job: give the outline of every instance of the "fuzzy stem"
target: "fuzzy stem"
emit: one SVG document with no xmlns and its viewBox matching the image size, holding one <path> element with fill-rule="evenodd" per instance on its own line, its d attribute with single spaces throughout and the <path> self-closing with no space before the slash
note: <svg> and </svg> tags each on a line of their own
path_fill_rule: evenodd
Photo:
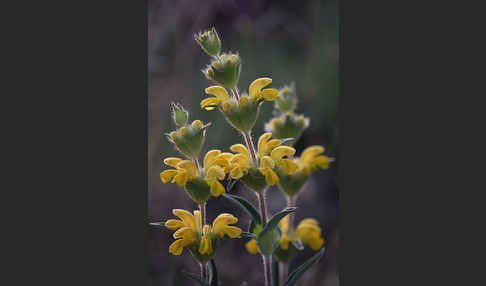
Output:
<svg viewBox="0 0 486 286">
<path fill-rule="evenodd" d="M 279 262 L 279 275 L 280 285 L 284 285 L 285 282 L 287 278 L 289 269 L 289 263 Z"/>
<path fill-rule="evenodd" d="M 254 165 L 258 164 L 257 163 L 257 157 L 255 148 L 252 140 L 251 133 L 249 132 L 242 132 L 246 144 L 251 156 L 251 159 Z"/>
<path fill-rule="evenodd" d="M 272 263 L 272 255 L 262 255 L 264 270 L 265 282 L 265 286 L 272 286 L 272 271 L 271 267 Z"/>
<path fill-rule="evenodd" d="M 240 97 L 238 91 L 237 87 L 231 89 L 230 90 L 232 94 L 236 99 L 237 100 L 239 100 Z"/>
<path fill-rule="evenodd" d="M 203 280 L 207 282 L 208 281 L 207 264 L 205 263 L 200 263 L 201 272 L 201 276 Z"/>
<path fill-rule="evenodd" d="M 295 196 L 286 196 L 287 202 L 287 207 L 295 207 L 296 205 L 297 195 L 293 195 Z M 295 220 L 294 214 L 289 214 L 289 228 L 288 232 L 291 233 L 294 231 L 294 218 Z"/>
<path fill-rule="evenodd" d="M 201 216 L 201 227 L 203 228 L 206 223 L 206 203 L 202 203 L 204 204 L 199 204 L 199 208 Z"/>
<path fill-rule="evenodd" d="M 266 226 L 265 225 L 267 222 L 267 212 L 265 202 L 265 197 L 268 187 L 266 187 L 261 193 L 257 193 L 257 194 L 259 205 L 260 212 L 262 220 L 262 226 Z"/>
</svg>

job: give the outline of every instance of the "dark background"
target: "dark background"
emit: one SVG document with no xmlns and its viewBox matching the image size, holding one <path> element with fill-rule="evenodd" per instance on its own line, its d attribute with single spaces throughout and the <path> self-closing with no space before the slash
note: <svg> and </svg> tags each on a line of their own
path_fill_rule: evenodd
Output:
<svg viewBox="0 0 486 286">
<path fill-rule="evenodd" d="M 182 103 L 191 113 L 190 121 L 197 119 L 214 124 L 208 130 L 203 152 L 216 148 L 226 151 L 231 144 L 242 142 L 241 136 L 226 123 L 219 112 L 200 111 L 199 102 L 205 95 L 203 90 L 211 84 L 200 71 L 209 61 L 209 57 L 203 53 L 192 37 L 194 33 L 215 26 L 220 35 L 223 51 L 239 52 L 243 62 L 239 86 L 240 90 L 247 90 L 252 80 L 266 75 L 273 79 L 272 87 L 278 88 L 295 80 L 299 100 L 297 112 L 311 118 L 311 124 L 296 146 L 298 155 L 307 146 L 318 144 L 326 147 L 325 154 L 337 158 L 331 169 L 314 173 L 298 200 L 297 222 L 306 217 L 316 217 L 321 224 L 328 249 L 322 262 L 310 270 L 302 279 L 301 285 L 338 285 L 336 254 L 338 243 L 338 191 L 335 180 L 337 167 L 339 163 L 338 150 L 337 110 L 339 91 L 338 70 L 339 46 L 338 13 L 336 1 L 158 1 L 149 1 L 148 22 L 149 106 L 148 156 L 149 168 L 148 211 L 149 221 L 160 221 L 172 216 L 171 209 L 176 208 L 193 209 L 197 207 L 178 186 L 171 184 L 161 184 L 159 172 L 164 169 L 162 158 L 179 155 L 163 135 L 175 128 L 170 119 L 169 105 L 172 101 Z M 149 276 L 152 285 L 197 285 L 180 274 L 181 268 L 197 273 L 199 268 L 187 252 L 179 257 L 168 254 L 168 246 L 173 240 L 170 230 L 153 228 L 148 231 Z M 215 257 L 223 285 L 238 285 L 245 280 L 251 285 L 261 284 L 263 278 L 260 256 L 248 254 L 244 248 L 245 239 L 227 241 L 218 251 Z M 208 221 L 221 212 L 231 212 L 239 218 L 238 227 L 247 228 L 248 218 L 237 206 L 223 198 L 211 198 L 208 204 Z M 263 126 L 272 116 L 273 103 L 264 103 L 254 131 L 255 141 L 263 131 Z M 285 206 L 284 197 L 276 187 L 269 190 L 267 200 L 270 214 Z M 256 203 L 255 195 L 241 185 L 232 192 L 241 195 Z M 308 248 L 291 264 L 293 268 L 305 261 L 313 252 Z"/>
</svg>

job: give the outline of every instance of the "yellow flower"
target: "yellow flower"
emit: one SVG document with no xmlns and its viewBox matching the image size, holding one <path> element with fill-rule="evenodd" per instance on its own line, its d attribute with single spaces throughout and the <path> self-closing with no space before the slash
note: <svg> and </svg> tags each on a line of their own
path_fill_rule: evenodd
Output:
<svg viewBox="0 0 486 286">
<path fill-rule="evenodd" d="M 232 101 L 230 96 L 225 88 L 221 86 L 211 86 L 205 89 L 205 93 L 215 96 L 203 99 L 200 103 L 201 108 L 208 110 L 212 110 L 219 106 L 226 112 L 231 108 L 231 104 L 236 104 L 242 107 L 246 107 L 250 104 L 254 102 L 264 101 L 274 101 L 278 96 L 278 89 L 270 88 L 262 89 L 273 81 L 271 78 L 259 78 L 252 82 L 249 87 L 249 96 L 243 95 L 237 102 L 235 97 Z"/>
<path fill-rule="evenodd" d="M 318 155 L 324 152 L 325 148 L 322 146 L 315 145 L 307 148 L 302 152 L 300 157 L 294 159 L 298 166 L 298 172 L 302 172 L 304 175 L 309 176 L 311 172 L 317 170 L 318 168 L 325 169 L 329 169 L 329 157 L 324 155 Z"/>
<path fill-rule="evenodd" d="M 223 153 L 219 150 L 214 149 L 206 153 L 203 163 L 203 168 L 198 172 L 197 167 L 194 161 L 171 157 L 164 159 L 164 163 L 169 166 L 173 167 L 176 169 L 171 169 L 161 172 L 160 176 L 163 183 L 166 183 L 170 181 L 184 187 L 190 182 L 199 179 L 209 186 L 210 193 L 216 197 L 225 192 L 225 187 L 218 181 L 224 179 L 226 175 L 230 170 L 230 160 L 234 155 L 230 153 Z"/>
<path fill-rule="evenodd" d="M 266 133 L 261 135 L 258 141 L 257 150 L 258 170 L 265 178 L 266 183 L 269 185 L 275 185 L 280 180 L 274 170 L 278 168 L 278 169 L 286 174 L 291 174 L 295 172 L 297 168 L 297 164 L 291 160 L 282 157 L 291 156 L 296 152 L 294 148 L 287 146 L 279 146 L 282 144 L 281 140 L 277 139 L 268 140 L 272 137 L 272 133 Z M 231 164 L 231 169 L 230 173 L 233 178 L 237 179 L 243 177 L 248 171 L 252 167 L 251 164 L 250 154 L 247 148 L 242 144 L 235 144 L 230 147 L 231 151 L 236 152 L 230 162 Z"/>
<path fill-rule="evenodd" d="M 242 232 L 240 228 L 228 225 L 238 222 L 237 218 L 230 214 L 220 214 L 213 222 L 212 227 L 208 225 L 201 226 L 201 214 L 197 209 L 192 214 L 188 211 L 180 209 L 174 209 L 172 213 L 181 219 L 170 219 L 166 221 L 165 226 L 171 230 L 175 230 L 173 236 L 176 240 L 169 246 L 169 252 L 175 255 L 180 255 L 182 252 L 184 247 L 196 247 L 199 254 L 206 255 L 212 255 L 214 252 L 214 246 L 217 239 L 222 239 L 225 234 L 232 238 L 239 238 Z"/>
<path fill-rule="evenodd" d="M 296 232 L 297 236 L 302 240 L 303 244 L 309 245 L 313 250 L 317 250 L 321 248 L 324 242 L 321 236 L 321 229 L 318 225 L 318 222 L 314 219 L 308 218 L 301 221 L 297 227 Z"/>
<path fill-rule="evenodd" d="M 295 241 L 300 238 L 300 239 L 304 245 L 308 245 L 310 247 L 314 250 L 319 250 L 322 246 L 324 242 L 323 238 L 321 236 L 321 229 L 318 225 L 318 223 L 315 219 L 309 218 L 303 219 L 298 225 L 294 232 L 289 232 L 289 218 L 287 214 L 279 223 L 279 226 L 281 231 L 280 248 L 284 250 L 288 250 L 291 242 Z M 252 239 L 245 244 L 246 249 L 249 253 L 254 254 L 259 253 L 256 240 Z"/>
</svg>

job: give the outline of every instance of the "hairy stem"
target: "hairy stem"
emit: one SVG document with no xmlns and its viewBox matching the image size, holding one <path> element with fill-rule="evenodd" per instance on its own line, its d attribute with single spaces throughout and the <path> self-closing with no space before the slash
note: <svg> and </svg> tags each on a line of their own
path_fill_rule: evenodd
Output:
<svg viewBox="0 0 486 286">
<path fill-rule="evenodd" d="M 206 203 L 202 203 L 204 204 L 199 204 L 199 208 L 201 216 L 201 227 L 205 227 L 204 226 L 206 223 Z"/>
<path fill-rule="evenodd" d="M 289 263 L 287 263 L 279 262 L 279 275 L 280 285 L 284 285 L 285 282 L 287 278 L 289 269 Z"/>
<path fill-rule="evenodd" d="M 257 193 L 257 194 L 259 205 L 260 212 L 262 220 L 262 226 L 266 226 L 265 225 L 267 222 L 267 212 L 265 202 L 265 197 L 268 187 L 266 187 L 261 193 Z"/>
<path fill-rule="evenodd" d="M 272 286 L 272 266 L 271 268 L 272 262 L 272 255 L 262 255 L 263 261 L 265 281 L 265 286 Z"/>
<path fill-rule="evenodd" d="M 200 263 L 201 272 L 201 276 L 204 281 L 208 282 L 207 264 L 208 263 Z"/>
<path fill-rule="evenodd" d="M 257 163 L 257 157 L 255 148 L 252 140 L 251 133 L 249 132 L 242 132 L 246 144 L 251 156 L 251 159 L 254 165 L 258 164 Z"/>
</svg>

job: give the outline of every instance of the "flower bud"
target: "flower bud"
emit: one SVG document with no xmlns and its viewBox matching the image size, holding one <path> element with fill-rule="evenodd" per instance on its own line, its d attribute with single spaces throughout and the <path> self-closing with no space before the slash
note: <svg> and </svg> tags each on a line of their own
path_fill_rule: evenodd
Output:
<svg viewBox="0 0 486 286">
<path fill-rule="evenodd" d="M 275 108 L 277 108 L 281 113 L 285 113 L 294 112 L 295 109 L 297 105 L 297 99 L 295 89 L 295 85 L 293 82 L 290 86 L 286 86 L 283 88 L 279 90 L 279 96 L 276 98 L 275 103 Z"/>
<path fill-rule="evenodd" d="M 215 28 L 214 27 L 210 30 L 204 31 L 194 35 L 194 37 L 196 41 L 200 46 L 208 55 L 213 56 L 215 57 L 219 55 L 221 48 L 221 41 L 217 32 Z"/>
<path fill-rule="evenodd" d="M 181 105 L 177 103 L 178 104 L 171 103 L 171 107 L 172 115 L 174 121 L 177 126 L 182 126 L 186 124 L 188 120 L 189 116 L 189 113 Z"/>
<path fill-rule="evenodd" d="M 197 159 L 202 148 L 205 136 L 205 129 L 211 125 L 209 124 L 203 125 L 200 120 L 194 120 L 191 125 L 186 124 L 175 131 L 170 132 L 168 137 L 169 141 L 175 145 L 177 150 L 184 155 L 189 158 L 193 159 Z"/>
<path fill-rule="evenodd" d="M 203 72 L 208 79 L 213 81 L 225 87 L 230 88 L 234 88 L 237 84 L 239 80 L 241 69 L 241 60 L 238 54 L 223 54 L 213 61 L 206 68 Z"/>
<path fill-rule="evenodd" d="M 265 131 L 272 132 L 274 138 L 280 139 L 289 138 L 294 138 L 286 142 L 285 144 L 291 146 L 296 143 L 302 134 L 304 130 L 308 128 L 310 120 L 302 115 L 297 115 L 293 113 L 287 113 L 275 118 L 274 118 L 269 122 L 265 124 Z"/>
</svg>

